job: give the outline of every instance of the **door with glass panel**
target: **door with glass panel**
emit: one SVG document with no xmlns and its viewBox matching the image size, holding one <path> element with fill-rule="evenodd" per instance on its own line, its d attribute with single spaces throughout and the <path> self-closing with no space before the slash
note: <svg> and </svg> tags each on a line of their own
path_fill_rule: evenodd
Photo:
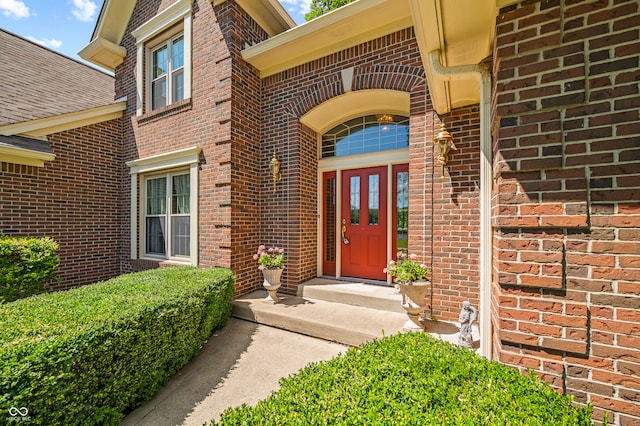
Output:
<svg viewBox="0 0 640 426">
<path fill-rule="evenodd" d="M 340 226 L 341 262 L 341 275 L 347 277 L 353 277 L 377 280 L 385 280 L 386 276 L 383 271 L 386 263 L 387 245 L 387 166 L 361 169 L 349 170 L 342 171 L 342 190 Z"/>
</svg>

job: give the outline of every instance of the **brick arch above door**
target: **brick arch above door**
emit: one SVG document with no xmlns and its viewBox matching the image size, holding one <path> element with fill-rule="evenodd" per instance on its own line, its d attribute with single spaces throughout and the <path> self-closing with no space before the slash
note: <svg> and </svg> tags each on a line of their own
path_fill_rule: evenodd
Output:
<svg viewBox="0 0 640 426">
<path fill-rule="evenodd" d="M 291 110 L 298 117 L 302 117 L 317 107 L 333 98 L 350 93 L 355 93 L 362 90 L 384 90 L 411 93 L 427 91 L 424 68 L 399 65 L 378 64 L 359 67 L 355 67 L 342 69 L 305 90 L 302 94 L 291 101 Z"/>
</svg>

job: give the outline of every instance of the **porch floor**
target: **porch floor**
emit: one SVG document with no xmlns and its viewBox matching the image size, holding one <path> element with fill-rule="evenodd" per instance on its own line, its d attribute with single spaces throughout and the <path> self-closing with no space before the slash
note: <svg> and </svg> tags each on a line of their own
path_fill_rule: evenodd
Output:
<svg viewBox="0 0 640 426">
<path fill-rule="evenodd" d="M 300 288 L 297 296 L 278 294 L 282 299 L 278 304 L 272 304 L 263 302 L 268 293 L 264 290 L 258 290 L 233 301 L 233 316 L 239 318 L 306 335 L 353 346 L 358 346 L 373 339 L 402 332 L 408 318 L 401 306 L 401 296 L 395 292 L 393 287 L 341 281 L 333 279 L 317 278 L 304 283 Z M 424 320 L 425 331 L 437 338 L 453 343 L 457 342 L 459 329 L 458 324 L 434 320 Z M 478 332 L 474 325 L 474 348 L 478 346 Z"/>
</svg>

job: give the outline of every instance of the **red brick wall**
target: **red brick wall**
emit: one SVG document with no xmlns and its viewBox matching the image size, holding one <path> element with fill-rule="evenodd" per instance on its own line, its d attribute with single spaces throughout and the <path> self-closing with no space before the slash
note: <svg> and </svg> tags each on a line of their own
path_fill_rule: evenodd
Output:
<svg viewBox="0 0 640 426">
<path fill-rule="evenodd" d="M 432 267 L 434 292 L 429 301 L 434 316 L 440 319 L 457 319 L 462 301 L 469 300 L 477 307 L 478 301 L 478 192 L 477 183 L 479 171 L 479 121 L 477 108 L 460 109 L 443 118 L 453 135 L 458 151 L 453 154 L 444 179 L 440 179 L 441 170 L 433 167 L 434 157 L 433 135 L 439 130 L 439 120 L 432 108 L 413 30 L 406 29 L 263 79 L 262 161 L 263 219 L 261 230 L 265 242 L 285 245 L 290 255 L 288 267 L 283 280 L 285 291 L 294 292 L 299 284 L 317 274 L 317 134 L 299 124 L 298 118 L 321 103 L 344 93 L 340 71 L 354 66 L 353 90 L 388 89 L 404 91 L 410 93 L 410 172 L 409 251 L 417 254 Z M 272 193 L 272 183 L 266 166 L 275 148 L 285 167 L 284 174 L 276 194 Z"/>
<path fill-rule="evenodd" d="M 159 112 L 145 113 L 140 118 L 136 116 L 136 88 L 135 84 L 136 44 L 130 32 L 172 3 L 165 1 L 137 2 L 122 43 L 128 53 L 123 64 L 116 69 L 116 85 L 119 95 L 126 95 L 128 99 L 124 132 L 124 162 L 193 146 L 202 147 L 199 178 L 199 264 L 206 267 L 219 266 L 232 267 L 238 278 L 238 289 L 242 290 L 258 280 L 257 267 L 250 264 L 252 252 L 259 243 L 258 163 L 259 148 L 259 79 L 240 59 L 240 51 L 246 43 L 253 44 L 268 37 L 235 2 L 229 1 L 215 7 L 207 0 L 193 2 L 192 27 L 192 97 L 170 106 Z M 140 261 L 130 262 L 130 191 L 129 170 L 125 165 L 122 171 L 123 186 L 122 209 L 123 230 L 122 241 L 125 269 L 137 269 L 155 266 L 156 262 Z"/>
<path fill-rule="evenodd" d="M 246 44 L 252 44 L 268 37 L 233 1 L 214 7 L 205 0 L 194 2 L 192 98 L 158 113 L 135 117 L 135 42 L 129 33 L 167 5 L 161 2 L 147 2 L 136 6 L 123 43 L 129 53 L 123 64 L 116 71 L 118 93 L 129 97 L 125 133 L 124 162 L 195 145 L 201 146 L 203 160 L 200 168 L 199 237 L 201 266 L 230 266 L 237 275 L 237 294 L 245 293 L 260 286 L 260 277 L 251 256 L 259 244 L 285 246 L 288 262 L 283 278 L 283 292 L 294 293 L 299 284 L 317 275 L 317 134 L 299 123 L 299 117 L 321 102 L 343 93 L 340 70 L 355 65 L 353 90 L 384 88 L 407 91 L 411 94 L 411 158 L 420 158 L 411 165 L 410 248 L 434 266 L 433 312 L 439 317 L 451 319 L 457 317 L 461 300 L 477 301 L 477 192 L 473 183 L 477 177 L 477 110 L 462 110 L 445 119 L 460 138 L 461 150 L 449 167 L 451 178 L 434 180 L 433 157 L 434 117 L 415 38 L 411 29 L 404 30 L 267 78 L 261 81 L 255 69 L 241 59 L 240 53 Z M 122 246 L 126 269 L 153 266 L 146 262 L 129 263 L 129 177 L 126 167 L 123 171 L 122 219 L 124 227 Z M 274 194 L 268 165 L 275 151 L 283 166 L 283 178 Z M 438 210 L 438 219 L 432 220 L 434 210 Z"/>
<path fill-rule="evenodd" d="M 263 161 L 266 165 L 275 149 L 284 165 L 283 179 L 276 194 L 268 190 L 273 187 L 267 170 L 263 174 L 263 213 L 261 232 L 267 242 L 285 245 L 289 254 L 288 266 L 283 277 L 284 291 L 295 292 L 299 284 L 317 275 L 317 202 L 318 198 L 317 169 L 317 134 L 299 123 L 299 118 L 317 105 L 343 93 L 341 70 L 354 66 L 353 90 L 387 88 L 411 92 L 412 105 L 416 105 L 416 120 L 411 124 L 412 132 L 421 136 L 415 140 L 416 152 L 423 145 L 428 129 L 416 127 L 424 122 L 426 111 L 430 106 L 414 36 L 410 28 L 331 55 L 263 79 L 263 103 L 262 134 Z M 424 253 L 423 241 L 414 240 L 412 250 L 418 253 Z M 410 213 L 410 220 L 422 225 L 423 221 Z"/>
<path fill-rule="evenodd" d="M 437 318 L 457 321 L 462 303 L 467 300 L 475 307 L 479 309 L 479 244 L 480 236 L 479 213 L 479 169 L 480 157 L 479 134 L 479 108 L 475 106 L 454 110 L 442 119 L 454 139 L 455 150 L 450 151 L 444 179 L 442 179 L 442 168 L 437 161 L 437 147 L 430 148 L 433 153 L 431 157 L 436 164 L 432 177 L 433 197 L 433 262 L 434 302 L 433 313 Z M 435 135 L 439 132 L 439 121 L 435 120 Z"/>
<path fill-rule="evenodd" d="M 640 17 L 637 1 L 594 1 L 558 0 L 516 4 L 501 10 L 497 20 L 494 66 L 494 256 L 493 321 L 496 329 L 494 353 L 503 362 L 533 369 L 556 388 L 576 396 L 576 401 L 594 403 L 596 418 L 602 418 L 605 409 L 614 424 L 628 425 L 640 423 L 640 311 L 640 102 L 639 91 Z"/>
<path fill-rule="evenodd" d="M 120 181 L 116 173 L 121 161 L 121 120 L 117 119 L 51 135 L 48 139 L 56 158 L 41 167 L 26 166 L 0 162 L 0 233 L 16 236 L 48 236 L 58 242 L 60 262 L 58 275 L 61 281 L 54 284 L 54 289 L 65 289 L 114 277 L 120 273 L 119 239 Z"/>
<path fill-rule="evenodd" d="M 269 37 L 247 13 L 233 2 L 228 4 L 228 13 L 218 15 L 220 20 L 228 23 L 222 28 L 232 57 L 233 69 L 231 80 L 231 165 L 230 169 L 231 203 L 230 219 L 231 229 L 231 267 L 236 275 L 236 294 L 244 293 L 261 286 L 262 280 L 259 274 L 257 262 L 253 261 L 252 257 L 260 244 L 260 221 L 262 216 L 269 213 L 261 211 L 260 195 L 261 187 L 260 174 L 268 169 L 268 162 L 262 161 L 265 153 L 260 147 L 261 95 L 261 82 L 254 68 L 242 59 L 241 51 L 248 44 L 252 45 Z"/>
</svg>

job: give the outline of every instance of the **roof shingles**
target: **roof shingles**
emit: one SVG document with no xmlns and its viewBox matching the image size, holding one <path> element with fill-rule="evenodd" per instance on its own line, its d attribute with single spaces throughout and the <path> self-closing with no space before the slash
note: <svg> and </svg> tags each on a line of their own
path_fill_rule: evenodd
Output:
<svg viewBox="0 0 640 426">
<path fill-rule="evenodd" d="M 6 31 L 0 28 L 0 55 L 3 59 L 0 63 L 0 75 L 2 75 L 0 91 L 0 126 L 56 116 L 62 114 L 80 111 L 113 103 L 114 99 L 114 78 L 100 71 Z"/>
</svg>

